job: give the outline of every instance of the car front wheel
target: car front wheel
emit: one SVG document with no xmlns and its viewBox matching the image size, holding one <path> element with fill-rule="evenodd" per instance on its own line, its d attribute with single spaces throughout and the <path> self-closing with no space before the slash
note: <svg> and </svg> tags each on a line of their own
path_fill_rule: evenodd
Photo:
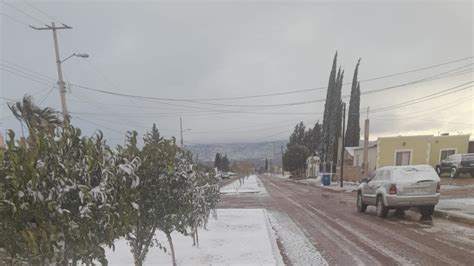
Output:
<svg viewBox="0 0 474 266">
<path fill-rule="evenodd" d="M 425 207 L 420 207 L 420 212 L 423 217 L 428 217 L 432 215 L 434 211 L 435 207 L 436 206 L 423 206 Z"/>
<path fill-rule="evenodd" d="M 384 204 L 382 196 L 378 196 L 376 202 L 376 210 L 377 216 L 381 218 L 385 218 L 386 217 L 388 213 L 388 209 Z"/>
<path fill-rule="evenodd" d="M 364 203 L 362 198 L 362 194 L 363 193 L 359 192 L 357 198 L 357 210 L 362 213 L 366 211 L 367 207 L 367 204 Z"/>
</svg>

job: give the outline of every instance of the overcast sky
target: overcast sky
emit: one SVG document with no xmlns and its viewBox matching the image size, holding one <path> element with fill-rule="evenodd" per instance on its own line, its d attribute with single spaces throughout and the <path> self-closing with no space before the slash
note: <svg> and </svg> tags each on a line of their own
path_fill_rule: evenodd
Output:
<svg viewBox="0 0 474 266">
<path fill-rule="evenodd" d="M 357 59 L 362 57 L 359 78 L 363 80 L 435 65 L 454 60 L 473 56 L 473 5 L 471 1 L 418 2 L 394 1 L 281 2 L 233 1 L 150 2 L 128 1 L 63 1 L 55 2 L 38 1 L 30 3 L 54 18 L 74 27 L 59 33 L 60 52 L 62 59 L 75 52 L 89 53 L 90 58 L 72 58 L 62 64 L 67 83 L 113 92 L 162 98 L 197 99 L 235 97 L 304 90 L 326 86 L 334 53 L 338 50 L 338 63 L 345 69 L 345 82 L 351 81 Z M 138 130 L 142 135 L 154 122 L 165 136 L 179 136 L 179 116 L 183 116 L 184 137 L 187 145 L 197 143 L 257 141 L 286 139 L 299 120 L 312 125 L 318 120 L 322 120 L 323 102 L 280 107 L 262 106 L 324 99 L 327 90 L 323 89 L 291 94 L 245 99 L 191 102 L 144 100 L 108 95 L 70 85 L 67 95 L 68 107 L 74 123 L 90 134 L 99 127 L 113 143 L 123 143 L 123 135 L 128 130 Z M 21 23 L 42 26 L 38 21 L 51 22 L 51 18 L 21 1 L 9 1 L 1 9 L 1 96 L 11 99 L 19 99 L 25 94 L 34 95 L 35 102 L 61 110 L 57 87 L 53 88 L 57 76 L 51 31 L 35 31 Z M 474 90 L 469 88 L 436 99 L 371 115 L 371 139 L 381 136 L 407 134 L 474 133 Z M 361 110 L 368 106 L 374 110 L 431 94 L 474 80 L 471 58 L 423 71 L 361 83 L 361 92 L 397 85 L 451 71 L 449 75 L 430 81 L 362 96 Z M 19 132 L 19 124 L 12 116 L 2 99 L 0 118 L 3 132 L 10 127 Z M 348 94 L 351 87 L 345 86 L 342 94 Z M 36 21 L 15 9 L 33 16 Z"/>
</svg>

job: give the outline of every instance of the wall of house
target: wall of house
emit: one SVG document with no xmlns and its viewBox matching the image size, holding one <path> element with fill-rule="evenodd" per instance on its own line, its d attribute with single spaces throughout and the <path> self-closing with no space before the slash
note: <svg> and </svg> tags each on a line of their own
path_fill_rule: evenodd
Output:
<svg viewBox="0 0 474 266">
<path fill-rule="evenodd" d="M 377 164 L 377 146 L 373 146 L 368 148 L 368 173 L 366 174 L 361 174 L 364 176 L 370 175 L 373 171 L 375 171 Z M 354 150 L 354 159 L 353 166 L 357 166 L 362 168 L 364 152 L 364 151 L 363 147 L 362 149 L 358 149 Z M 358 161 L 357 159 L 358 156 Z"/>
<path fill-rule="evenodd" d="M 398 151 L 411 151 L 411 155 L 410 162 L 411 165 L 422 164 L 428 164 L 430 156 L 430 141 L 433 135 L 424 135 L 420 136 L 408 136 L 386 137 L 378 138 L 377 145 L 377 162 L 376 167 L 379 168 L 385 166 L 390 166 L 395 165 L 395 153 Z"/>
<path fill-rule="evenodd" d="M 470 135 L 453 135 L 449 136 L 434 136 L 431 140 L 431 147 L 429 164 L 435 167 L 439 163 L 442 150 L 449 150 L 454 149 L 456 154 L 460 154 L 467 153 L 468 151 L 469 139 Z"/>
</svg>

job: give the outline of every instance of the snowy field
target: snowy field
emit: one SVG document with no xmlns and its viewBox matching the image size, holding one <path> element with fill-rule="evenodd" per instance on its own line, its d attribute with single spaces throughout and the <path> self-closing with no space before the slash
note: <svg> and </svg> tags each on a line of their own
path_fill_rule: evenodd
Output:
<svg viewBox="0 0 474 266">
<path fill-rule="evenodd" d="M 251 175 L 246 177 L 240 178 L 232 183 L 221 188 L 220 191 L 223 194 L 234 194 L 247 193 L 263 195 L 267 193 L 262 182 L 258 179 L 256 175 Z"/>
<path fill-rule="evenodd" d="M 211 218 L 209 222 L 207 230 L 203 230 L 199 231 L 200 248 L 192 247 L 192 239 L 178 234 L 173 234 L 173 239 L 176 253 L 176 257 L 178 265 L 284 265 L 276 243 L 275 236 L 269 224 L 266 211 L 262 209 L 217 209 L 217 220 Z M 110 250 L 106 250 L 106 255 L 110 265 L 133 265 L 133 257 L 125 240 L 120 240 L 116 243 L 115 251 Z M 170 253 L 166 253 L 154 246 L 149 252 L 145 261 L 144 265 L 171 265 L 172 261 Z M 169 250 L 165 235 L 160 233 L 157 236 L 161 244 Z"/>
</svg>

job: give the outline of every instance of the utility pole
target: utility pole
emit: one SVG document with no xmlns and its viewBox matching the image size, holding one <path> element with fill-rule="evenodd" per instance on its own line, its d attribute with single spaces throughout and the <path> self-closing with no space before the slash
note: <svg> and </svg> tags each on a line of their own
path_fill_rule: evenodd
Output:
<svg viewBox="0 0 474 266">
<path fill-rule="evenodd" d="M 283 159 L 283 154 L 284 156 L 283 149 L 283 145 L 281 145 L 281 151 L 282 165 L 282 176 L 284 176 Z"/>
<path fill-rule="evenodd" d="M 273 145 L 273 161 L 276 162 L 276 147 L 274 142 Z M 276 170 L 276 174 L 278 174 L 278 169 Z M 278 166 L 275 162 L 275 164 L 277 167 L 278 168 Z"/>
<path fill-rule="evenodd" d="M 180 136 L 181 148 L 184 148 L 183 134 L 182 123 L 182 117 L 180 117 Z"/>
<path fill-rule="evenodd" d="M 340 182 L 340 187 L 343 187 L 343 173 L 344 165 L 345 141 L 345 122 L 346 114 L 345 116 L 346 110 L 346 105 L 343 101 L 342 106 L 342 111 L 343 109 L 342 116 L 342 139 L 341 144 L 342 142 L 341 149 L 341 155 Z"/>
<path fill-rule="evenodd" d="M 65 92 L 66 92 L 64 80 L 63 79 L 62 68 L 61 64 L 62 62 L 60 58 L 59 51 L 57 35 L 57 30 L 67 29 L 71 29 L 73 28 L 69 26 L 64 24 L 62 26 L 56 27 L 55 23 L 53 22 L 52 21 L 52 26 L 46 25 L 47 27 L 40 28 L 32 26 L 29 26 L 32 28 L 36 30 L 52 30 L 55 52 L 58 76 L 58 83 L 59 87 L 60 95 L 62 110 L 63 117 L 66 119 L 68 115 Z"/>
<path fill-rule="evenodd" d="M 365 121 L 364 136 L 364 146 L 363 163 L 363 167 L 364 175 L 367 176 L 368 174 L 368 151 L 369 133 L 369 115 L 370 107 L 367 107 L 367 117 Z"/>
</svg>

